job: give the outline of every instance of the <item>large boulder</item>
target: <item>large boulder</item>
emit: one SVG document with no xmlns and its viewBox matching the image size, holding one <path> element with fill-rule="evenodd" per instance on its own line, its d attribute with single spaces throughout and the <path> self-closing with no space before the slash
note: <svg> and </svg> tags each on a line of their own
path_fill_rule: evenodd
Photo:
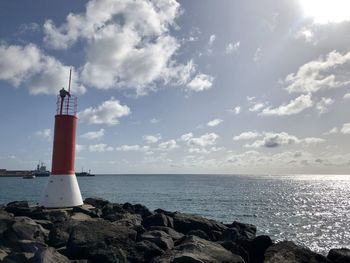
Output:
<svg viewBox="0 0 350 263">
<path fill-rule="evenodd" d="M 264 263 L 282 263 L 280 262 L 287 263 L 328 263 L 329 261 L 323 256 L 314 252 L 307 248 L 299 246 L 294 243 L 290 241 L 283 241 L 269 247 L 266 251 L 264 256 L 265 258 Z"/>
<path fill-rule="evenodd" d="M 191 262 L 197 263 L 201 262 L 206 263 L 244 263 L 244 260 L 239 256 L 233 254 L 220 245 L 216 243 L 194 236 L 186 236 L 180 245 L 177 246 L 172 250 L 167 251 L 166 253 L 159 257 L 154 260 L 155 263 L 161 263 L 176 262 L 180 263 Z"/>
<path fill-rule="evenodd" d="M 251 241 L 250 244 L 250 248 L 249 252 L 250 256 L 250 262 L 253 263 L 263 263 L 264 261 L 264 256 L 265 252 L 273 243 L 270 237 L 265 235 L 260 235 L 262 236 L 258 236 Z"/>
<path fill-rule="evenodd" d="M 142 225 L 147 228 L 148 228 L 152 226 L 162 226 L 167 227 L 174 228 L 174 225 L 173 218 L 172 218 L 161 213 L 156 213 L 156 214 L 148 216 L 143 220 Z"/>
<path fill-rule="evenodd" d="M 82 206 L 74 207 L 73 209 L 73 213 L 82 213 L 87 215 L 93 218 L 98 218 L 102 216 L 102 210 L 98 208 L 96 208 L 90 205 L 84 205 Z"/>
<path fill-rule="evenodd" d="M 54 224 L 54 225 L 50 231 L 48 237 L 48 244 L 53 247 L 55 248 L 59 248 L 65 246 L 69 239 L 70 233 L 72 229 L 75 225 L 79 224 L 79 221 L 74 220 L 71 220 L 67 221 L 61 222 Z"/>
<path fill-rule="evenodd" d="M 113 223 L 100 219 L 97 220 L 85 221 L 80 222 L 72 228 L 67 245 L 67 253 L 70 258 L 75 259 L 79 259 L 90 258 L 92 249 L 99 243 L 104 243 L 108 245 L 114 246 L 124 250 L 125 251 L 132 248 L 135 242 L 137 232 L 124 226 L 117 225 Z"/>
<path fill-rule="evenodd" d="M 171 237 L 166 233 L 162 231 L 158 230 L 152 230 L 154 231 L 149 231 L 142 234 L 141 237 L 142 240 L 146 240 L 156 244 L 158 247 L 164 250 L 168 250 L 173 248 L 174 247 L 174 243 Z"/>
<path fill-rule="evenodd" d="M 328 254 L 327 258 L 334 263 L 349 263 L 350 261 L 350 249 L 346 248 L 341 248 L 339 249 L 331 249 Z"/>
<path fill-rule="evenodd" d="M 151 262 L 153 258 L 154 258 L 163 254 L 165 252 L 160 248 L 153 242 L 146 240 L 144 240 L 139 242 L 135 244 L 135 250 L 139 256 L 135 260 L 134 262 Z"/>
<path fill-rule="evenodd" d="M 3 210 L 0 210 L 0 246 L 3 242 L 4 244 L 4 239 L 3 234 L 14 224 L 15 220 L 12 214 L 10 214 Z"/>
<path fill-rule="evenodd" d="M 68 258 L 58 252 L 53 248 L 52 247 L 48 247 L 37 251 L 34 256 L 31 260 L 31 262 L 36 263 L 67 263 L 71 262 Z"/>
<path fill-rule="evenodd" d="M 216 221 L 207 219 L 199 216 L 184 214 L 177 212 L 173 214 L 174 228 L 176 231 L 185 234 L 193 230 L 201 230 L 203 231 L 210 236 L 212 231 L 223 231 L 228 228 L 224 225 L 217 222 Z"/>
<path fill-rule="evenodd" d="M 251 224 L 247 224 L 235 221 L 231 224 L 229 225 L 225 225 L 230 229 L 234 229 L 235 231 L 240 237 L 252 240 L 253 239 L 256 237 L 257 227 Z"/>
<path fill-rule="evenodd" d="M 101 209 L 106 205 L 110 203 L 109 201 L 101 198 L 94 198 L 90 197 L 92 198 L 86 198 L 84 201 L 85 204 L 88 204 L 94 207 Z"/>
<path fill-rule="evenodd" d="M 158 230 L 163 231 L 169 235 L 174 241 L 178 240 L 184 237 L 184 234 L 180 233 L 169 227 L 159 226 L 151 226 L 149 229 L 150 231 L 154 230 Z"/>
<path fill-rule="evenodd" d="M 4 243 L 9 246 L 13 247 L 18 245 L 18 241 L 24 240 L 28 240 L 35 241 L 41 243 L 45 243 L 48 237 L 49 231 L 45 229 L 40 225 L 33 220 L 27 217 L 16 217 L 14 222 L 3 234 L 3 238 L 5 239 Z"/>
</svg>

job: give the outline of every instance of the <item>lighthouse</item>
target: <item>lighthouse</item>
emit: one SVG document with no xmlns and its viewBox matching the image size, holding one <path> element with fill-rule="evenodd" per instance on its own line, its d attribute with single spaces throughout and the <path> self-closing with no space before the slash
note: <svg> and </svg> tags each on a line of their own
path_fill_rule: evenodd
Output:
<svg viewBox="0 0 350 263">
<path fill-rule="evenodd" d="M 70 94 L 71 76 L 71 71 L 70 69 L 68 91 L 63 88 L 59 91 L 59 95 L 57 97 L 57 106 L 55 118 L 54 139 L 53 144 L 52 165 L 51 174 L 45 190 L 42 195 L 40 202 L 40 205 L 48 208 L 72 207 L 82 205 L 83 202 L 80 190 L 75 173 L 75 149 L 76 145 L 77 109 L 77 98 Z"/>
</svg>

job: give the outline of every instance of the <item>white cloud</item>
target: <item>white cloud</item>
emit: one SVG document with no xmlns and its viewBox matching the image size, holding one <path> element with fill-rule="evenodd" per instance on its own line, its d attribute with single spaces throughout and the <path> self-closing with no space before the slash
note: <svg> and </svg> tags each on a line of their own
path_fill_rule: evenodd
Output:
<svg viewBox="0 0 350 263">
<path fill-rule="evenodd" d="M 161 140 L 161 138 L 160 134 L 156 134 L 158 135 L 147 135 L 143 136 L 143 138 L 146 142 L 147 143 L 149 144 L 156 143 L 160 140 Z"/>
<path fill-rule="evenodd" d="M 36 132 L 36 136 L 38 136 L 40 138 L 45 139 L 47 140 L 51 138 L 52 131 L 50 130 L 52 129 L 43 129 L 45 130 L 38 131 Z"/>
<path fill-rule="evenodd" d="M 211 121 L 210 120 L 207 124 L 207 126 L 212 127 L 216 126 L 222 123 L 224 121 L 221 119 L 217 119 L 219 118 L 215 119 Z"/>
<path fill-rule="evenodd" d="M 104 136 L 105 130 L 103 129 L 98 130 L 100 131 L 94 131 L 88 132 L 84 134 L 83 134 L 79 137 L 86 139 L 92 140 L 96 139 L 100 139 Z"/>
<path fill-rule="evenodd" d="M 312 137 L 308 137 L 304 139 L 300 139 L 295 136 L 289 134 L 285 132 L 278 133 L 268 132 L 264 132 L 263 135 L 263 139 L 259 140 L 257 140 L 251 144 L 246 144 L 245 147 L 250 148 L 274 148 L 285 145 L 298 144 L 302 143 L 305 144 L 312 144 L 321 143 L 325 142 L 325 140 L 321 138 Z"/>
<path fill-rule="evenodd" d="M 322 143 L 326 141 L 325 139 L 314 137 L 308 137 L 303 140 L 306 144 L 313 144 Z"/>
<path fill-rule="evenodd" d="M 327 132 L 324 132 L 323 135 L 337 134 L 339 131 L 340 130 L 336 127 L 335 127 L 331 129 Z"/>
<path fill-rule="evenodd" d="M 316 92 L 323 89 L 326 89 L 342 87 L 350 83 L 349 79 L 350 75 L 349 71 L 350 57 L 350 52 L 343 54 L 337 52 L 337 51 L 333 51 L 328 53 L 326 57 L 321 57 L 315 60 L 309 62 L 303 65 L 298 69 L 297 73 L 291 73 L 286 77 L 284 82 L 288 85 L 286 89 L 290 92 Z"/>
<path fill-rule="evenodd" d="M 304 94 L 292 100 L 287 104 L 283 104 L 280 106 L 276 108 L 267 107 L 259 114 L 262 116 L 281 116 L 298 114 L 308 108 L 312 107 L 313 103 L 311 98 L 311 94 Z"/>
<path fill-rule="evenodd" d="M 256 103 L 251 107 L 249 109 L 250 112 L 256 112 L 261 110 L 265 105 L 264 103 L 258 102 Z"/>
<path fill-rule="evenodd" d="M 255 63 L 259 63 L 262 57 L 262 52 L 261 48 L 257 48 L 254 55 L 253 60 Z"/>
<path fill-rule="evenodd" d="M 326 98 L 324 97 L 316 104 L 316 108 L 319 112 L 319 114 L 323 114 L 328 112 L 329 110 L 329 108 L 328 107 L 334 103 L 334 100 L 330 98 Z"/>
<path fill-rule="evenodd" d="M 278 146 L 298 143 L 299 141 L 300 140 L 296 137 L 291 135 L 285 132 L 277 133 L 266 132 L 268 133 L 264 133 L 264 137 L 262 140 L 258 140 L 250 144 L 245 145 L 245 147 L 258 148 L 262 147 L 271 148 L 280 147 Z"/>
<path fill-rule="evenodd" d="M 192 138 L 193 138 L 194 134 L 193 136 L 193 133 L 186 133 L 188 134 L 184 134 L 180 137 L 179 141 L 183 141 L 187 142 L 188 141 Z"/>
<path fill-rule="evenodd" d="M 153 117 L 150 121 L 151 124 L 155 124 L 160 122 L 160 119 L 154 118 Z"/>
<path fill-rule="evenodd" d="M 213 83 L 214 79 L 212 76 L 204 74 L 197 74 L 187 85 L 187 89 L 190 91 L 198 92 L 206 90 L 211 88 Z"/>
<path fill-rule="evenodd" d="M 350 99 L 350 93 L 346 93 L 343 98 L 346 99 Z"/>
<path fill-rule="evenodd" d="M 226 51 L 225 49 L 226 54 L 231 54 L 237 51 L 238 51 L 238 50 L 240 46 L 240 42 L 239 41 L 235 43 L 229 43 L 226 47 Z"/>
<path fill-rule="evenodd" d="M 220 137 L 215 133 L 207 133 L 199 137 L 192 137 L 187 140 L 188 145 L 191 146 L 196 146 L 203 147 L 215 145 L 217 140 Z M 189 137 L 188 135 L 187 138 Z"/>
<path fill-rule="evenodd" d="M 210 45 L 211 47 L 216 39 L 216 35 L 214 34 L 210 36 L 208 43 L 209 47 Z"/>
<path fill-rule="evenodd" d="M 93 145 L 89 145 L 89 151 L 92 152 L 107 152 L 115 150 L 112 148 L 114 147 L 109 146 L 106 144 L 97 144 Z"/>
<path fill-rule="evenodd" d="M 115 125 L 119 123 L 119 118 L 129 115 L 131 112 L 128 106 L 119 104 L 121 103 L 112 97 L 110 100 L 105 101 L 100 105 L 96 108 L 90 107 L 78 113 L 78 116 L 80 120 L 89 124 L 105 124 L 110 126 Z"/>
<path fill-rule="evenodd" d="M 176 142 L 176 141 L 172 139 L 173 140 L 170 140 L 163 142 L 158 145 L 159 149 L 164 150 L 171 150 L 179 147 Z"/>
<path fill-rule="evenodd" d="M 344 123 L 340 131 L 342 134 L 350 134 L 350 123 Z"/>
<path fill-rule="evenodd" d="M 151 148 L 148 146 L 132 145 L 123 145 L 121 146 L 116 148 L 117 151 L 124 151 L 122 152 L 131 151 L 147 151 Z"/>
<path fill-rule="evenodd" d="M 8 81 L 9 82 L 16 87 L 25 86 L 31 94 L 58 94 L 58 91 L 63 87 L 67 87 L 70 66 L 66 66 L 54 58 L 46 55 L 36 46 L 33 44 L 29 44 L 25 46 L 21 46 L 15 45 L 9 46 L 2 44 L 4 45 L 0 45 L 0 80 Z M 81 94 L 86 92 L 86 88 L 79 83 L 79 74 L 73 69 L 73 76 L 72 83 L 73 93 Z"/>
<path fill-rule="evenodd" d="M 248 102 L 249 101 L 250 102 L 255 100 L 257 98 L 253 96 L 249 97 L 251 96 L 247 96 L 246 98 Z"/>
<path fill-rule="evenodd" d="M 234 138 L 232 139 L 236 141 L 243 140 L 247 140 L 254 139 L 260 136 L 261 136 L 261 134 L 257 132 L 247 131 L 249 132 L 242 132 L 240 135 L 232 137 Z"/>
<path fill-rule="evenodd" d="M 240 106 L 236 106 L 235 108 L 229 110 L 229 112 L 232 112 L 237 115 L 241 112 L 241 107 Z"/>
<path fill-rule="evenodd" d="M 83 145 L 76 144 L 76 152 L 78 153 L 83 151 L 84 149 L 85 151 L 85 146 Z"/>
<path fill-rule="evenodd" d="M 44 23 L 45 42 L 49 47 L 57 49 L 67 49 L 79 41 L 87 42 L 86 53 L 87 59 L 82 67 L 82 79 L 86 85 L 92 86 L 101 89 L 127 89 L 135 91 L 140 96 L 159 88 L 158 82 L 182 86 L 183 82 L 187 83 L 195 72 L 195 68 L 190 62 L 183 64 L 177 62 L 175 56 L 182 43 L 170 34 L 172 29 L 177 27 L 175 21 L 180 13 L 180 5 L 176 0 L 153 1 L 139 1 L 127 0 L 121 1 L 99 0 L 91 0 L 87 2 L 85 13 L 70 13 L 63 24 L 56 26 L 50 19 Z"/>
<path fill-rule="evenodd" d="M 314 39 L 314 32 L 310 29 L 312 28 L 306 27 L 301 28 L 295 35 L 296 40 L 297 39 L 301 39 L 305 41 L 306 42 L 312 42 Z"/>
</svg>

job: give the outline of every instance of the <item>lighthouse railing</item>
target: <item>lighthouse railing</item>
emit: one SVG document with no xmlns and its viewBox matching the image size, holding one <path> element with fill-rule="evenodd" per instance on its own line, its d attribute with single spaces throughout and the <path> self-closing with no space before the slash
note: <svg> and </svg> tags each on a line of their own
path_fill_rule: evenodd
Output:
<svg viewBox="0 0 350 263">
<path fill-rule="evenodd" d="M 70 97 L 66 96 L 67 97 L 63 98 L 58 95 L 57 97 L 56 108 L 56 114 L 59 115 L 70 115 L 75 116 L 77 113 L 77 97 L 73 95 L 70 95 Z"/>
</svg>

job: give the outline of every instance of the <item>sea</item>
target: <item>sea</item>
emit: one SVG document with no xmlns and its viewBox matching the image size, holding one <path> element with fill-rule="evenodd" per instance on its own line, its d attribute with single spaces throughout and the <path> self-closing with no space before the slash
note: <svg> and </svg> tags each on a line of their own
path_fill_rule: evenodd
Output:
<svg viewBox="0 0 350 263">
<path fill-rule="evenodd" d="M 290 240 L 323 254 L 327 254 L 330 248 L 350 247 L 350 175 L 199 175 L 142 174 L 134 175 L 98 175 L 94 177 L 77 177 L 83 197 L 100 197 L 118 203 L 140 203 L 153 210 L 159 208 L 170 211 L 178 211 L 202 216 L 226 223 L 237 221 L 256 225 L 258 229 L 258 234 L 265 234 L 277 241 L 284 240 Z M 27 200 L 34 204 L 38 202 L 41 194 L 48 180 L 47 177 L 33 179 L 11 178 L 0 178 L 0 205 L 16 200 Z"/>
</svg>

